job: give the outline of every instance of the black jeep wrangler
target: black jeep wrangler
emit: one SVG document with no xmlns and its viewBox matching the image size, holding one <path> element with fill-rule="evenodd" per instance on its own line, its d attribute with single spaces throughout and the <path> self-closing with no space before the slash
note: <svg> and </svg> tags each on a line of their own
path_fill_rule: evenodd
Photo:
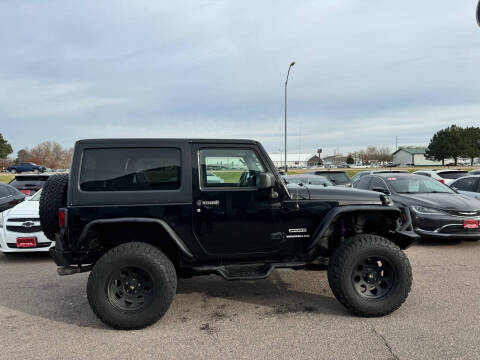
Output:
<svg viewBox="0 0 480 360">
<path fill-rule="evenodd" d="M 80 140 L 76 143 L 70 175 L 53 175 L 44 186 L 40 202 L 41 224 L 46 237 L 57 242 L 51 253 L 61 275 L 90 271 L 87 288 L 88 300 L 95 314 L 110 326 L 123 329 L 138 329 L 154 323 L 168 310 L 176 292 L 177 278 L 217 273 L 228 280 L 265 279 L 276 268 L 328 270 L 328 280 L 334 295 L 347 309 L 360 316 L 381 316 L 393 312 L 404 302 L 411 288 L 412 276 L 410 264 L 402 250 L 418 239 L 385 194 L 346 188 L 285 184 L 261 144 L 250 140 L 130 139 Z"/>
</svg>

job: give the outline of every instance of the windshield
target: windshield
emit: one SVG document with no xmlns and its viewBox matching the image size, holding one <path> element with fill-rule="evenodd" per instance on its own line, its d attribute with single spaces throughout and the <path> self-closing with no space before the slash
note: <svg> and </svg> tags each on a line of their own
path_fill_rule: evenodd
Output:
<svg viewBox="0 0 480 360">
<path fill-rule="evenodd" d="M 436 180 L 431 179 L 426 177 L 425 178 L 395 177 L 386 178 L 390 186 L 398 193 L 455 193 L 452 189 Z"/>
<path fill-rule="evenodd" d="M 34 195 L 28 200 L 31 201 L 39 201 L 40 199 L 41 194 L 41 190 L 37 192 L 36 191 L 35 195 Z"/>
<path fill-rule="evenodd" d="M 315 172 L 315 175 L 319 175 L 324 177 L 336 185 L 343 185 L 351 182 L 350 178 L 348 176 L 345 172 L 322 172 L 319 171 Z"/>
<path fill-rule="evenodd" d="M 439 176 L 445 179 L 457 179 L 466 175 L 467 173 L 467 171 L 451 171 L 449 172 L 442 172 L 438 173 Z"/>
</svg>

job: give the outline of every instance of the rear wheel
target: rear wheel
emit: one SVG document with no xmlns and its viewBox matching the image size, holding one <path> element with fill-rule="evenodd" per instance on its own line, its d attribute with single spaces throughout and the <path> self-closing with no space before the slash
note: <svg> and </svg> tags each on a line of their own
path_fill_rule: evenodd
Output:
<svg viewBox="0 0 480 360">
<path fill-rule="evenodd" d="M 120 329 L 137 329 L 147 327 L 161 318 L 169 308 L 176 292 L 177 280 L 175 268 L 167 256 L 157 248 L 149 244 L 138 242 L 133 242 L 120 245 L 110 250 L 97 262 L 89 276 L 87 288 L 88 301 L 94 313 L 104 322 L 110 326 Z"/>
<path fill-rule="evenodd" d="M 391 241 L 376 235 L 359 235 L 349 239 L 336 250 L 329 263 L 328 278 L 331 289 L 335 296 L 347 309 L 360 316 L 370 317 L 386 315 L 398 309 L 406 299 L 411 288 L 412 280 L 412 273 L 410 264 L 408 259 L 401 249 Z"/>
<path fill-rule="evenodd" d="M 34 171 L 32 171 L 36 174 L 39 174 L 40 173 L 39 169 L 34 169 Z"/>
<path fill-rule="evenodd" d="M 42 230 L 48 239 L 55 242 L 55 234 L 59 232 L 58 213 L 59 208 L 65 207 L 67 203 L 68 174 L 56 174 L 58 175 L 53 175 L 47 180 L 43 186 L 39 204 L 39 213 Z"/>
</svg>

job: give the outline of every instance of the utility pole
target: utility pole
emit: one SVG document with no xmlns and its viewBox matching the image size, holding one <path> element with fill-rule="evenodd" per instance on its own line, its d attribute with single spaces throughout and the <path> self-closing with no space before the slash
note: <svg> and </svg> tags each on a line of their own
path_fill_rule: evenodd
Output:
<svg viewBox="0 0 480 360">
<path fill-rule="evenodd" d="M 295 64 L 295 62 L 291 62 L 289 66 L 285 83 L 285 110 L 284 116 L 285 118 L 285 137 L 284 142 L 285 142 L 284 146 L 285 156 L 285 173 L 288 174 L 287 155 L 287 89 L 289 74 L 291 69 Z"/>
</svg>

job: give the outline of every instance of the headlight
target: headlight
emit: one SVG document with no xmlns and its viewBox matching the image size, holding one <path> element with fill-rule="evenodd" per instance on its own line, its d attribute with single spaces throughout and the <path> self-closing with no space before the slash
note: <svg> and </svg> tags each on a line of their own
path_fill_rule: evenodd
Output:
<svg viewBox="0 0 480 360">
<path fill-rule="evenodd" d="M 422 214 L 433 214 L 440 215 L 445 213 L 443 211 L 432 208 L 422 206 L 412 205 L 412 209 L 416 212 Z"/>
</svg>

